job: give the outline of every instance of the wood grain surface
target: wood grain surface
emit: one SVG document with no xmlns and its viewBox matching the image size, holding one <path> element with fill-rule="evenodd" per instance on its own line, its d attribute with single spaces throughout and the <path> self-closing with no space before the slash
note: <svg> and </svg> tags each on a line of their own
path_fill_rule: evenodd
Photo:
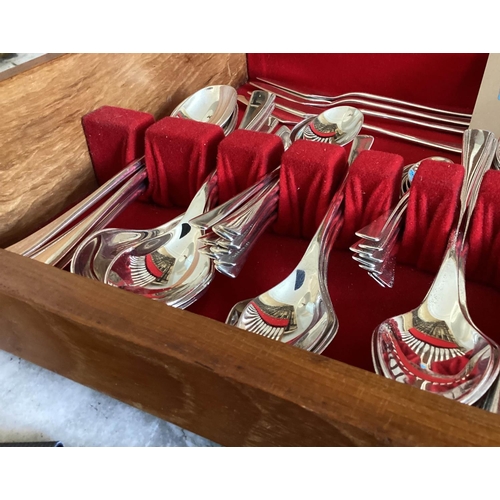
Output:
<svg viewBox="0 0 500 500">
<path fill-rule="evenodd" d="M 378 445 L 409 446 L 500 446 L 500 417 L 389 380 L 333 360 L 269 340 L 245 331 L 56 269 L 0 249 L 0 348 L 227 446 L 371 446 Z"/>
<path fill-rule="evenodd" d="M 152 113 L 157 119 L 168 115 L 181 100 L 198 89 L 211 84 L 226 84 L 238 86 L 246 80 L 246 54 L 66 54 L 15 75 L 0 82 L 0 108 L 2 112 L 0 127 L 0 247 L 5 247 L 26 236 L 71 204 L 87 195 L 96 185 L 81 127 L 81 116 L 104 105 L 118 106 Z"/>
</svg>

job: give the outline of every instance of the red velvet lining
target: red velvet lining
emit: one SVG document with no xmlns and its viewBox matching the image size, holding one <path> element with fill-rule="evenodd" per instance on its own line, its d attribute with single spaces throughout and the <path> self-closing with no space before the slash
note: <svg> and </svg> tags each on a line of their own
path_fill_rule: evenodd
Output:
<svg viewBox="0 0 500 500">
<path fill-rule="evenodd" d="M 102 184 L 115 175 L 130 162 L 144 155 L 145 146 L 144 140 L 146 129 L 154 123 L 154 118 L 152 114 L 127 109 L 109 106 L 104 106 L 82 117 L 82 125 L 87 142 L 88 148 L 98 183 Z"/>
<path fill-rule="evenodd" d="M 283 152 L 283 143 L 279 137 L 271 134 L 265 134 L 244 130 L 236 130 L 222 141 L 218 150 L 217 165 L 219 196 L 219 202 L 223 203 L 256 182 L 266 174 L 279 166 Z M 237 155 L 239 161 L 234 161 Z"/>
<path fill-rule="evenodd" d="M 405 216 L 405 228 L 401 245 L 398 252 L 398 262 L 414 266 L 418 269 L 433 272 L 437 271 L 441 263 L 446 248 L 447 240 L 452 229 L 457 210 L 464 173 L 463 166 L 428 160 L 420 165 L 412 182 L 410 198 Z"/>
<path fill-rule="evenodd" d="M 469 240 L 469 249 L 467 263 L 467 272 L 471 279 L 500 289 L 500 171 L 488 171 L 485 176 L 481 188 L 477 204 L 472 219 Z"/>
<path fill-rule="evenodd" d="M 309 239 L 313 236 L 328 208 L 329 203 L 341 181 L 345 177 L 347 156 L 344 149 L 334 145 L 311 142 L 301 140 L 293 144 L 284 154 L 280 171 L 280 181 L 278 215 L 277 221 L 274 226 L 274 230 L 277 234 Z"/>
<path fill-rule="evenodd" d="M 146 144 L 145 153 L 149 184 L 148 195 L 153 202 L 161 206 L 170 207 L 187 207 L 194 196 L 209 174 L 215 170 L 218 145 L 224 137 L 221 127 L 215 125 L 171 117 L 165 117 L 147 129 L 145 138 Z"/>
<path fill-rule="evenodd" d="M 329 95 L 337 95 L 349 92 L 366 92 L 431 106 L 447 108 L 456 111 L 470 112 L 473 108 L 488 56 L 488 54 L 474 54 L 444 53 L 438 54 L 410 53 L 324 53 L 312 54 L 308 53 L 260 54 L 247 54 L 249 80 L 259 76 L 303 91 Z"/>
<path fill-rule="evenodd" d="M 339 248 L 347 248 L 358 239 L 355 235 L 355 231 L 364 227 L 388 210 L 394 205 L 401 182 L 403 163 L 403 157 L 394 154 L 376 151 L 362 151 L 350 168 L 345 191 L 345 219 L 335 246 Z"/>
<path fill-rule="evenodd" d="M 374 328 L 384 319 L 411 309 L 420 303 L 432 281 L 434 272 L 441 259 L 452 222 L 461 174 L 460 166 L 431 163 L 422 163 L 414 181 L 393 289 L 383 289 L 360 268 L 345 248 L 353 238 L 352 231 L 361 228 L 396 201 L 399 195 L 402 165 L 439 153 L 434 150 L 376 136 L 375 151 L 363 153 L 351 167 L 346 192 L 346 218 L 337 246 L 330 258 L 328 285 L 340 325 L 339 333 L 324 354 L 352 365 L 372 371 L 370 340 Z M 486 59 L 485 55 L 436 54 L 348 55 L 343 54 L 255 55 L 249 54 L 249 75 L 260 74 L 276 80 L 289 81 L 305 89 L 332 93 L 350 90 L 364 90 L 434 105 L 471 111 Z M 282 158 L 281 196 L 278 223 L 258 240 L 238 278 L 232 279 L 217 273 L 205 295 L 188 309 L 194 312 L 223 322 L 235 302 L 253 297 L 274 286 L 291 272 L 301 258 L 311 236 L 320 221 L 345 168 L 345 153 L 339 148 L 331 147 L 322 161 L 317 144 L 298 142 Z M 197 151 L 198 125 L 176 122 L 181 128 L 173 127 L 177 140 L 169 139 L 160 126 L 156 135 L 148 131 L 151 183 L 167 180 L 165 187 L 152 186 L 151 191 L 156 201 L 172 208 L 137 202 L 132 204 L 113 221 L 113 227 L 134 228 L 154 227 L 178 215 L 188 203 L 202 180 L 192 163 L 192 157 L 178 145 L 182 144 Z M 500 296 L 500 217 L 498 199 L 500 195 L 500 172 L 488 172 L 482 187 L 471 228 L 468 275 L 468 301 L 472 318 L 487 335 L 500 342 L 494 315 Z M 276 164 L 276 147 L 268 135 L 238 133 L 221 141 L 215 134 L 208 137 L 220 146 L 216 161 L 222 195 L 227 197 L 251 183 Z M 252 141 L 258 141 L 270 153 L 248 159 Z M 318 81 L 309 69 L 316 66 L 328 77 Z M 460 155 L 446 155 L 458 163 Z M 432 85 L 411 83 L 432 81 Z M 314 156 L 308 157 L 306 152 L 314 150 Z"/>
</svg>

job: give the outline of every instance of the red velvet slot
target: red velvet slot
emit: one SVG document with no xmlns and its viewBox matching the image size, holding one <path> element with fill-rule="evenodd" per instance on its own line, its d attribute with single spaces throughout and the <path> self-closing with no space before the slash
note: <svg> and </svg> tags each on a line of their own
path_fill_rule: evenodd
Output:
<svg viewBox="0 0 500 500">
<path fill-rule="evenodd" d="M 347 155 L 344 148 L 335 145 L 298 140 L 283 154 L 280 172 L 280 180 L 278 218 L 273 228 L 275 233 L 300 238 L 311 239 L 325 215 L 332 198 L 341 181 L 345 176 L 347 165 Z"/>
<path fill-rule="evenodd" d="M 222 128 L 216 125 L 178 118 L 167 117 L 153 124 L 147 131 L 145 139 L 146 143 L 145 154 L 149 184 L 148 195 L 154 203 L 166 207 L 187 207 L 196 193 L 208 176 L 216 167 L 217 149 L 224 136 Z"/>
<path fill-rule="evenodd" d="M 223 203 L 255 183 L 266 174 L 279 166 L 283 152 L 283 143 L 280 138 L 275 135 L 243 130 L 236 130 L 227 137 L 220 143 L 217 158 L 217 166 L 219 197 L 219 203 Z"/>
<path fill-rule="evenodd" d="M 500 195 L 500 171 L 489 170 L 483 180 L 471 223 L 468 241 L 469 247 L 467 259 L 467 277 L 475 281 L 488 284 L 500 290 L 500 205 L 499 201 Z"/>
<path fill-rule="evenodd" d="M 369 224 L 392 206 L 397 198 L 400 190 L 403 164 L 403 158 L 399 155 L 377 151 L 361 151 L 349 169 L 349 173 L 345 189 L 345 199 L 344 222 L 335 245 L 336 248 L 347 248 L 357 240 L 355 232 Z"/>
<path fill-rule="evenodd" d="M 144 140 L 146 129 L 154 123 L 154 118 L 152 114 L 111 106 L 104 106 L 82 117 L 82 125 L 91 159 L 98 183 L 102 184 L 111 178 L 132 161 L 144 155 Z"/>
<path fill-rule="evenodd" d="M 458 205 L 464 170 L 461 165 L 425 160 L 419 167 L 412 182 L 410 198 L 405 216 L 405 227 L 398 255 L 398 261 L 425 271 L 436 272 L 440 266 L 453 225 Z"/>
</svg>

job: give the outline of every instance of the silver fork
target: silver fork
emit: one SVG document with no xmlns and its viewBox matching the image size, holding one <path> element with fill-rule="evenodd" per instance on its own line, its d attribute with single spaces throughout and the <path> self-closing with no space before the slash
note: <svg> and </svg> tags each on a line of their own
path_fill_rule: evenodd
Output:
<svg viewBox="0 0 500 500">
<path fill-rule="evenodd" d="M 368 103 L 372 106 L 379 102 L 378 108 L 397 112 L 411 114 L 424 118 L 429 113 L 433 113 L 432 117 L 439 120 L 439 116 L 434 115 L 443 115 L 458 118 L 454 123 L 468 125 L 472 116 L 468 113 L 458 112 L 437 108 L 427 106 L 410 102 L 363 92 L 351 92 L 334 96 L 326 96 L 302 92 L 268 80 L 258 77 L 256 79 L 275 89 L 279 89 L 304 100 L 309 101 L 315 105 L 320 106 L 330 106 L 333 104 L 339 104 L 339 101 L 349 99 L 362 99 L 375 101 L 375 103 Z M 281 95 L 275 90 L 272 91 L 277 95 L 291 101 L 296 102 L 292 98 Z M 255 87 L 266 89 L 257 83 L 250 81 L 248 83 Z M 420 110 L 420 112 L 411 112 L 410 109 Z"/>
<path fill-rule="evenodd" d="M 349 248 L 355 253 L 352 258 L 360 264 L 360 268 L 366 270 L 371 277 L 383 287 L 392 287 L 394 283 L 395 262 L 398 244 L 398 236 L 401 230 L 401 226 L 408 203 L 410 194 L 409 190 L 412 178 L 423 160 L 404 167 L 401 185 L 401 198 L 393 209 L 383 214 L 369 225 L 355 233 L 360 239 Z M 448 163 L 452 163 L 450 159 L 439 157 L 432 157 L 425 160 L 443 161 Z"/>
</svg>

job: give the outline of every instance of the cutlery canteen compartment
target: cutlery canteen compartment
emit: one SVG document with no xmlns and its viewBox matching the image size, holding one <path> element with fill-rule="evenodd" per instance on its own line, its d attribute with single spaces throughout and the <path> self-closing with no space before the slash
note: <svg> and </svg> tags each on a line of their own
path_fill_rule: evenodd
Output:
<svg viewBox="0 0 500 500">
<path fill-rule="evenodd" d="M 101 360 L 116 368 L 108 383 L 82 372 L 102 369 L 89 358 L 77 374 L 62 362 L 48 361 L 55 351 L 40 357 L 24 346 L 34 332 L 23 332 L 4 319 L 3 331 L 10 329 L 0 347 L 59 372 L 224 444 L 312 444 L 319 445 L 358 444 L 500 443 L 500 425 L 494 415 L 389 381 L 372 373 L 371 336 L 376 326 L 386 319 L 416 306 L 424 297 L 441 262 L 457 210 L 463 174 L 459 156 L 377 135 L 372 150 L 362 152 L 347 169 L 349 147 L 298 140 L 286 152 L 278 136 L 239 129 L 225 137 L 218 126 L 175 118 L 111 100 L 82 111 L 80 128 L 98 185 L 103 183 L 132 161 L 144 154 L 149 183 L 147 192 L 124 209 L 107 227 L 148 230 L 181 215 L 210 172 L 217 170 L 218 200 L 223 203 L 281 165 L 276 220 L 255 244 L 240 274 L 234 279 L 217 273 L 204 295 L 184 312 L 50 267 L 44 274 L 57 273 L 57 282 L 68 279 L 86 290 L 94 288 L 119 304 L 141 300 L 141 321 L 153 325 L 162 306 L 172 319 L 150 344 L 159 348 L 146 362 L 139 351 L 128 358 L 129 368 L 120 373 L 121 351 L 97 350 Z M 306 92 L 328 95 L 362 91 L 456 111 L 472 112 L 486 62 L 487 54 L 246 54 L 248 80 L 260 77 Z M 235 303 L 261 294 L 283 280 L 296 266 L 324 216 L 332 198 L 348 171 L 344 204 L 344 220 L 329 259 L 328 286 L 339 324 L 338 334 L 320 357 L 222 324 Z M 471 224 L 466 272 L 468 304 L 472 319 L 485 334 L 500 343 L 494 317 L 500 292 L 500 171 L 486 173 Z M 414 177 L 397 255 L 394 288 L 381 288 L 353 259 L 349 247 L 359 239 L 354 233 L 393 207 L 399 199 L 403 166 L 437 154 L 450 158 L 453 163 L 424 160 Z M 448 135 L 366 117 L 365 122 L 443 142 L 451 142 Z M 197 412 L 188 409 L 184 384 L 191 384 L 192 376 Z M 4 288 L 0 292 L 0 315 L 8 315 L 12 302 Z M 458 416 L 478 422 L 476 434 L 468 436 Z M 174 347 L 182 331 L 188 339 L 201 338 L 188 348 Z M 117 373 L 126 378 L 123 390 L 112 387 Z M 243 83 L 237 91 L 247 97 L 253 86 Z M 157 372 L 151 368 L 164 355 L 167 360 Z M 149 374 L 165 378 L 165 391 Z M 134 380 L 142 380 L 146 384 L 136 391 L 131 389 Z M 64 305 L 60 316 L 67 317 L 72 306 Z"/>
<path fill-rule="evenodd" d="M 224 201 L 244 190 L 281 164 L 279 196 L 276 221 L 267 232 L 259 238 L 239 276 L 234 279 L 218 273 L 202 298 L 188 308 L 191 312 L 223 322 L 235 303 L 258 295 L 283 280 L 294 269 L 324 216 L 333 195 L 347 172 L 347 148 L 309 141 L 297 141 L 284 154 L 281 142 L 275 135 L 239 130 L 226 137 L 217 133 L 221 128 L 212 125 L 167 117 L 150 127 L 145 134 L 146 165 L 148 170 L 149 188 L 146 198 L 127 207 L 109 226 L 127 229 L 147 229 L 170 220 L 182 213 L 211 170 L 216 169 Z M 349 248 L 357 239 L 355 231 L 367 225 L 395 205 L 399 197 L 404 159 L 400 154 L 374 150 L 361 152 L 349 169 L 345 193 L 345 218 L 330 258 L 328 285 L 340 325 L 337 335 L 323 355 L 373 372 L 370 338 L 376 325 L 401 311 L 409 310 L 423 299 L 441 262 L 456 213 L 463 176 L 462 165 L 429 160 L 423 161 L 414 178 L 400 246 L 394 288 L 380 288 L 353 260 Z M 473 275 L 482 279 L 471 280 L 470 305 L 474 320 L 495 340 L 500 339 L 494 327 L 494 306 L 500 298 L 494 282 L 499 273 L 496 265 L 487 275 L 477 263 Z M 96 176 L 101 179 L 111 168 L 92 149 L 92 141 L 88 138 L 91 158 L 97 158 Z M 103 133 L 108 129 L 113 130 L 113 113 L 107 111 L 106 122 L 95 126 Z M 485 215 L 473 219 L 471 234 L 481 234 Z M 500 172 L 490 171 L 485 186 L 486 191 L 500 177 Z M 138 142 L 134 135 L 135 126 L 132 122 L 126 135 L 132 143 Z M 477 262 L 478 245 L 471 244 L 469 251 L 473 262 Z M 484 207 L 483 189 L 477 206 Z M 125 141 L 118 150 L 129 150 Z M 120 117 L 123 111 L 118 108 L 113 112 Z M 93 112 L 82 121 L 93 120 Z"/>
</svg>

